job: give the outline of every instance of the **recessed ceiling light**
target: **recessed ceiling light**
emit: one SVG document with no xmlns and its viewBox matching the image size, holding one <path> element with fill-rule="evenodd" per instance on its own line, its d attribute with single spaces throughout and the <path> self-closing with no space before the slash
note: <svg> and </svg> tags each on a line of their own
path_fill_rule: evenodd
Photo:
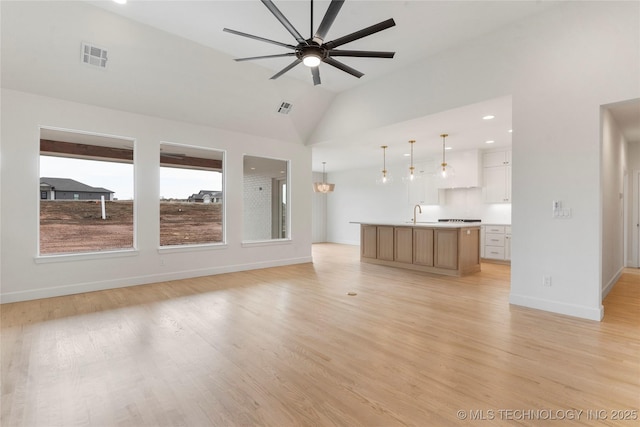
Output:
<svg viewBox="0 0 640 427">
<path fill-rule="evenodd" d="M 511 133 L 514 131 L 511 129 L 509 129 L 508 132 Z"/>
<path fill-rule="evenodd" d="M 410 155 L 410 153 L 404 153 L 403 156 L 405 157 L 409 157 Z"/>
<path fill-rule="evenodd" d="M 487 144 L 491 144 L 496 142 L 493 140 L 488 140 L 484 142 Z"/>
<path fill-rule="evenodd" d="M 120 4 L 122 5 L 127 3 L 127 0 L 113 0 L 115 3 Z"/>
<path fill-rule="evenodd" d="M 483 116 L 483 120 L 490 120 L 495 118 L 495 116 L 493 115 L 485 115 L 487 116 Z"/>
<path fill-rule="evenodd" d="M 452 147 L 445 147 L 445 150 L 452 150 Z"/>
</svg>

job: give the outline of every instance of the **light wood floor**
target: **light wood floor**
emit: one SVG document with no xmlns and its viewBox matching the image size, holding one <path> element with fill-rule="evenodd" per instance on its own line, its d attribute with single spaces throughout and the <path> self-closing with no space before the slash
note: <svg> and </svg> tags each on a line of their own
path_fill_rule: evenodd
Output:
<svg viewBox="0 0 640 427">
<path fill-rule="evenodd" d="M 215 276 L 3 305 L 1 309 L 2 426 L 139 426 L 143 425 L 204 426 L 375 426 L 611 425 L 636 426 L 640 404 L 640 275 L 627 270 L 605 301 L 604 322 L 582 320 L 509 305 L 509 266 L 483 264 L 483 272 L 463 278 L 442 277 L 358 262 L 357 247 L 325 244 L 314 246 L 314 263 Z M 636 421 L 612 420 L 617 416 L 636 417 Z M 551 417 L 565 420 L 542 421 Z"/>
</svg>

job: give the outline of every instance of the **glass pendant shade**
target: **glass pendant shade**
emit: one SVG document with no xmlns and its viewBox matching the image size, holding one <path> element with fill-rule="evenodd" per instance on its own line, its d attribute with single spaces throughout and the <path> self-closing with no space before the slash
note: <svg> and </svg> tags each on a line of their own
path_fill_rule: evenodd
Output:
<svg viewBox="0 0 640 427">
<path fill-rule="evenodd" d="M 386 149 L 389 147 L 385 145 L 381 146 L 383 150 L 383 168 L 381 172 L 381 173 L 376 180 L 377 185 L 378 184 L 386 184 L 391 183 L 393 179 L 389 172 L 386 168 Z"/>
<path fill-rule="evenodd" d="M 440 135 L 443 139 L 442 146 L 442 161 L 437 167 L 435 174 L 436 178 L 441 182 L 441 184 L 451 183 L 452 179 L 455 174 L 455 169 L 451 165 L 446 162 L 445 151 L 445 139 L 449 134 L 442 134 Z"/>
<path fill-rule="evenodd" d="M 322 182 L 317 182 L 313 183 L 313 190 L 314 192 L 327 193 L 333 192 L 335 187 L 335 184 L 331 184 L 326 182 L 325 175 L 326 175 L 325 170 L 325 163 L 327 162 L 323 162 L 323 178 Z"/>
<path fill-rule="evenodd" d="M 420 176 L 416 173 L 416 169 L 413 162 L 413 147 L 415 143 L 415 140 L 409 140 L 410 148 L 411 146 L 410 157 L 410 163 L 407 174 L 402 177 L 403 181 L 410 183 L 416 181 L 419 177 Z"/>
</svg>

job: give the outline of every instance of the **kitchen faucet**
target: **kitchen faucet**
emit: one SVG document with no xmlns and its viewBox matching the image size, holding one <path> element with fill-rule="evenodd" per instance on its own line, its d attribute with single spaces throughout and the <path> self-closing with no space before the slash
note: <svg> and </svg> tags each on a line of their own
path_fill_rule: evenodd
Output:
<svg viewBox="0 0 640 427">
<path fill-rule="evenodd" d="M 422 213 L 421 206 L 418 204 L 417 203 L 414 207 L 413 212 L 413 224 L 416 224 L 416 208 L 418 209 L 419 213 Z"/>
</svg>

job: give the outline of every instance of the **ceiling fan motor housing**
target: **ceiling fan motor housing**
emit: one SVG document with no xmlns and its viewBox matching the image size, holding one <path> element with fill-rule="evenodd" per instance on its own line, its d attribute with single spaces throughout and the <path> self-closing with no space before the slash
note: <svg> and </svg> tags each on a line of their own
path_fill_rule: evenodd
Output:
<svg viewBox="0 0 640 427">
<path fill-rule="evenodd" d="M 323 61 L 328 55 L 328 50 L 319 45 L 312 41 L 308 41 L 308 45 L 301 44 L 296 47 L 296 57 L 301 60 L 305 57 L 310 55 L 319 57 Z"/>
</svg>

